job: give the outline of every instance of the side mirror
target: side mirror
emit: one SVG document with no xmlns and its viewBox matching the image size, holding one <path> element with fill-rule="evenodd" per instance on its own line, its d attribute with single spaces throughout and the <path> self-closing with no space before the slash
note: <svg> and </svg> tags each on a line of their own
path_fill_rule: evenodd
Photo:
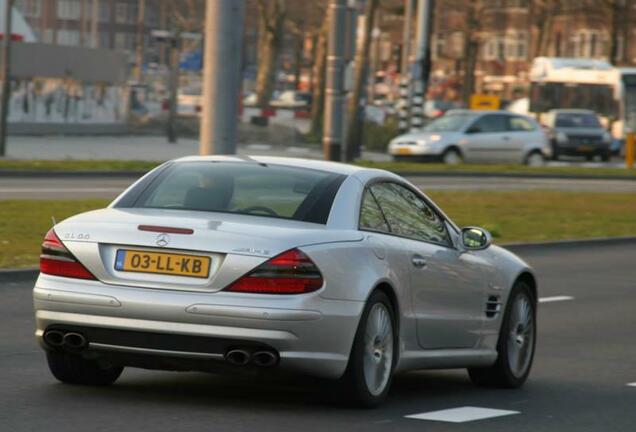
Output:
<svg viewBox="0 0 636 432">
<path fill-rule="evenodd" d="M 462 245 L 468 250 L 482 250 L 487 248 L 491 245 L 492 241 L 492 237 L 490 233 L 486 230 L 482 228 L 476 227 L 466 227 L 461 229 L 461 237 Z"/>
</svg>

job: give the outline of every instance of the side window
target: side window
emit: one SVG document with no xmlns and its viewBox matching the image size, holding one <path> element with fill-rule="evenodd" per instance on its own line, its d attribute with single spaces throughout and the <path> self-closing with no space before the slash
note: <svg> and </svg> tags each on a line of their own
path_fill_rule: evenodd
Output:
<svg viewBox="0 0 636 432">
<path fill-rule="evenodd" d="M 371 187 L 371 191 L 376 198 L 389 225 L 391 232 L 398 235 L 418 240 L 440 244 L 448 246 L 452 245 L 443 219 L 422 199 L 406 187 L 392 183 L 380 183 Z"/>
<path fill-rule="evenodd" d="M 364 194 L 360 211 L 360 220 L 359 225 L 360 229 L 364 229 L 383 232 L 390 232 L 390 230 L 379 206 L 375 198 L 368 188 Z"/>
<path fill-rule="evenodd" d="M 508 116 L 500 114 L 489 114 L 483 116 L 475 121 L 469 129 L 470 132 L 475 133 L 491 133 L 504 132 L 508 130 Z"/>
<path fill-rule="evenodd" d="M 535 130 L 535 127 L 532 122 L 525 118 L 517 116 L 510 116 L 510 130 L 518 132 L 526 132 Z"/>
</svg>

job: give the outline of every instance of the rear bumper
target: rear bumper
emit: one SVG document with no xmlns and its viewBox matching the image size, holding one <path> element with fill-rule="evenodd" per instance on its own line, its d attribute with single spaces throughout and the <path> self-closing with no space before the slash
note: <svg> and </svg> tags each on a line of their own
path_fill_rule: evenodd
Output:
<svg viewBox="0 0 636 432">
<path fill-rule="evenodd" d="M 160 358 L 191 360 L 208 360 L 220 363 L 224 362 L 224 355 L 230 347 L 243 346 L 254 349 L 265 347 L 276 351 L 280 357 L 279 368 L 327 378 L 337 378 L 343 374 L 347 364 L 351 346 L 364 305 L 362 302 L 323 299 L 318 293 L 294 296 L 280 296 L 227 293 L 207 293 L 159 290 L 107 285 L 100 282 L 77 280 L 41 275 L 34 289 L 34 300 L 36 319 L 36 337 L 43 349 L 52 349 L 43 339 L 44 331 L 51 328 L 79 330 L 86 334 L 89 343 L 84 354 L 94 357 L 125 353 L 146 357 L 146 365 L 162 369 Z"/>
</svg>

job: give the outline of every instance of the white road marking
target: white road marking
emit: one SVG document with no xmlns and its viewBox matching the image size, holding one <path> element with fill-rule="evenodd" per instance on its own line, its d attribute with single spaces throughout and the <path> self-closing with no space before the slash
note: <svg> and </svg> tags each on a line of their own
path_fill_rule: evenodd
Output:
<svg viewBox="0 0 636 432">
<path fill-rule="evenodd" d="M 634 383 L 628 383 L 627 386 L 634 387 L 636 387 L 636 382 L 632 382 Z"/>
<path fill-rule="evenodd" d="M 477 407 L 468 407 L 462 407 L 422 413 L 404 416 L 407 418 L 421 420 L 444 421 L 442 422 L 460 423 L 497 417 L 511 415 L 520 414 L 520 412 L 516 411 L 503 410 Z"/>
<path fill-rule="evenodd" d="M 539 298 L 539 303 L 544 303 L 553 302 L 564 301 L 573 300 L 574 298 L 575 297 L 567 296 L 553 296 L 551 297 L 545 297 Z"/>
<path fill-rule="evenodd" d="M 0 188 L 0 193 L 26 193 L 49 192 L 121 192 L 126 188 Z"/>
</svg>

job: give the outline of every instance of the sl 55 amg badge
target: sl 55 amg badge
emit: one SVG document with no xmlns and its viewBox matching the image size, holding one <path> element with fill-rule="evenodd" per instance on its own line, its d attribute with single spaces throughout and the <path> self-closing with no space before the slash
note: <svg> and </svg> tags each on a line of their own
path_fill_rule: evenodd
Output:
<svg viewBox="0 0 636 432">
<path fill-rule="evenodd" d="M 86 240 L 90 239 L 90 234 L 86 233 L 66 233 L 64 236 L 65 239 L 72 240 Z"/>
</svg>

